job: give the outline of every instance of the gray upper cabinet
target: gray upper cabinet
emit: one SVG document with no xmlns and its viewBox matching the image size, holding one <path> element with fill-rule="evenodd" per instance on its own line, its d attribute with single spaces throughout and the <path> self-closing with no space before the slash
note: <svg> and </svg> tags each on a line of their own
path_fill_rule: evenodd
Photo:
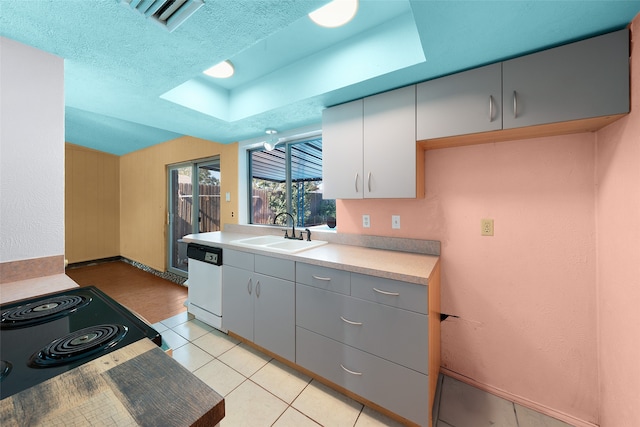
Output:
<svg viewBox="0 0 640 427">
<path fill-rule="evenodd" d="M 499 63 L 425 82 L 417 85 L 417 140 L 421 140 L 476 133 L 502 129 L 502 75 L 501 64 Z"/>
<path fill-rule="evenodd" d="M 611 33 L 507 61 L 503 63 L 503 128 L 506 129 L 626 113 L 629 111 L 629 32 L 625 29 Z"/>
<path fill-rule="evenodd" d="M 415 86 L 410 86 L 372 96 L 364 99 L 364 198 L 417 198 L 416 177 L 416 120 L 415 109 L 416 97 Z"/>
<path fill-rule="evenodd" d="M 416 154 L 416 145 L 415 86 L 408 86 L 323 110 L 323 193 L 325 198 L 346 199 L 379 198 L 414 198 L 418 197 Z"/>
<path fill-rule="evenodd" d="M 354 101 L 323 110 L 322 120 L 323 138 L 323 197 L 329 199 L 352 199 L 363 198 L 363 99 Z"/>
</svg>

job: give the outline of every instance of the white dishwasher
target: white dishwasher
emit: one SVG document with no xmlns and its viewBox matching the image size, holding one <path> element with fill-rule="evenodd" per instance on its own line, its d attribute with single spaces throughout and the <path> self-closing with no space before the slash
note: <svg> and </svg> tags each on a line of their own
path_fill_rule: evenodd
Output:
<svg viewBox="0 0 640 427">
<path fill-rule="evenodd" d="M 225 332 L 222 323 L 222 248 L 201 245 L 190 243 L 187 248 L 188 266 L 188 312 L 194 315 L 196 319 Z"/>
</svg>

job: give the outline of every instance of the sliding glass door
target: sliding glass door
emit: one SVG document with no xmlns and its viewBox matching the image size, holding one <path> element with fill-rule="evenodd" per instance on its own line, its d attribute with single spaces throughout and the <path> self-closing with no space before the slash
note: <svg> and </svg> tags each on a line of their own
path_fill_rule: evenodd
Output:
<svg viewBox="0 0 640 427">
<path fill-rule="evenodd" d="M 169 271 L 186 276 L 188 269 L 186 250 L 187 244 L 181 240 L 183 236 L 194 233 L 216 231 L 220 231 L 220 167 L 219 158 L 170 166 L 168 170 L 169 205 L 168 220 L 168 243 Z"/>
</svg>

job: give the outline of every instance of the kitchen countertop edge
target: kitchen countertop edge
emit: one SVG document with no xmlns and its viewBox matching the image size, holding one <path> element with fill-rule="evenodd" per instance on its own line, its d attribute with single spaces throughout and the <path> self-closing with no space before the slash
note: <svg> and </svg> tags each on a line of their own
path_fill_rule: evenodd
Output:
<svg viewBox="0 0 640 427">
<path fill-rule="evenodd" d="M 241 246 L 231 243 L 232 241 L 256 236 L 255 234 L 221 231 L 213 232 L 192 234 L 182 237 L 184 242 L 218 247 L 294 261 L 368 275 L 417 284 L 427 285 L 434 268 L 439 260 L 439 256 L 374 248 L 333 243 L 330 242 L 324 245 L 291 254 L 282 253 Z M 386 257 L 386 262 L 381 261 Z"/>
</svg>

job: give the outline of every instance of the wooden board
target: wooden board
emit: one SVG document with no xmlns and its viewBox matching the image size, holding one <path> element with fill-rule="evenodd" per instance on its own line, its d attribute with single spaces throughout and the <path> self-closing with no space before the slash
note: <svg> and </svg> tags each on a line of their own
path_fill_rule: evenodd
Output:
<svg viewBox="0 0 640 427">
<path fill-rule="evenodd" d="M 3 427 L 16 426 L 64 426 L 68 425 L 101 426 L 215 426 L 224 416 L 225 410 L 224 401 L 222 397 L 170 357 L 148 339 L 144 339 L 0 401 L 0 423 Z"/>
</svg>

